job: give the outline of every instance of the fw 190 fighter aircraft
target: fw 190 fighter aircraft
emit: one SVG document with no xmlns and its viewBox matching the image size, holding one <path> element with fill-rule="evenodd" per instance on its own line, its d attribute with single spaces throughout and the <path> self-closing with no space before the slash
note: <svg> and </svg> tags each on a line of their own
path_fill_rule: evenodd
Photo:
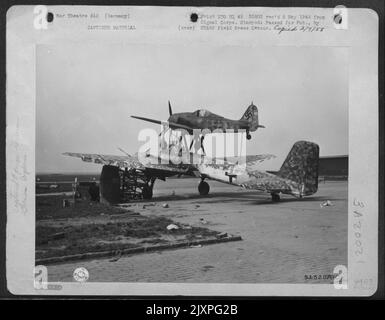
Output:
<svg viewBox="0 0 385 320">
<path fill-rule="evenodd" d="M 303 141 L 295 143 L 279 171 L 274 173 L 254 169 L 255 164 L 275 156 L 271 155 L 246 156 L 246 166 L 227 160 L 220 164 L 213 163 L 204 156 L 202 162 L 197 164 L 183 163 L 176 165 L 172 163 L 164 164 L 145 163 L 140 162 L 137 156 L 116 156 L 76 153 L 64 153 L 64 155 L 78 157 L 84 161 L 98 163 L 103 165 L 100 181 L 100 198 L 102 202 L 117 203 L 127 200 L 126 194 L 130 195 L 129 199 L 136 198 L 132 195 L 151 200 L 153 187 L 156 179 L 164 180 L 170 176 L 193 175 L 202 178 L 198 188 L 200 195 L 208 195 L 210 187 L 204 179 L 210 179 L 240 186 L 246 188 L 270 193 L 273 201 L 280 201 L 279 193 L 288 194 L 301 198 L 315 193 L 318 188 L 318 176 L 319 148 L 317 144 Z"/>
<path fill-rule="evenodd" d="M 249 141 L 251 138 L 250 132 L 256 131 L 259 128 L 265 128 L 264 126 L 259 124 L 258 113 L 258 108 L 252 103 L 246 110 L 243 116 L 238 120 L 227 119 L 223 117 L 206 110 L 202 109 L 191 112 L 177 113 L 173 114 L 170 102 L 168 102 L 169 108 L 169 117 L 167 122 L 170 128 L 174 130 L 177 129 L 184 129 L 192 136 L 194 128 L 202 130 L 207 129 L 212 132 L 217 129 L 225 130 L 232 129 L 236 133 L 240 130 L 246 130 L 247 138 Z M 163 121 L 136 116 L 130 116 L 133 118 L 157 124 L 162 124 Z"/>
</svg>

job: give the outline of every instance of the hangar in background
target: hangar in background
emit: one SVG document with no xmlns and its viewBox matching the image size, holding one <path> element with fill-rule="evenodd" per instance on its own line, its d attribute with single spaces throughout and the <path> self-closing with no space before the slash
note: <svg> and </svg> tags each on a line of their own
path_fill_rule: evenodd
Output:
<svg viewBox="0 0 385 320">
<path fill-rule="evenodd" d="M 319 177 L 333 180 L 334 179 L 348 179 L 348 155 L 339 155 L 337 156 L 326 156 L 320 157 L 319 164 Z"/>
</svg>

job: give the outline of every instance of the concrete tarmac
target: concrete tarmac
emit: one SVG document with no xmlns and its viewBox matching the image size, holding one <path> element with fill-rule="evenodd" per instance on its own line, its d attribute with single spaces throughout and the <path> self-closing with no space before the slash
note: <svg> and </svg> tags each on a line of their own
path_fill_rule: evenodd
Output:
<svg viewBox="0 0 385 320">
<path fill-rule="evenodd" d="M 163 215 L 177 221 L 242 236 L 242 241 L 209 245 L 196 248 L 188 248 L 125 256 L 114 262 L 104 259 L 74 262 L 48 266 L 48 281 L 73 281 L 73 271 L 78 267 L 85 267 L 89 271 L 90 277 L 88 281 L 107 282 L 165 282 L 230 283 L 332 283 L 333 270 L 336 265 L 347 265 L 348 182 L 328 182 L 319 184 L 319 191 L 314 195 L 300 200 L 289 196 L 282 196 L 280 202 L 273 203 L 269 194 L 264 194 L 208 180 L 211 188 L 210 194 L 205 197 L 199 197 L 197 189 L 199 179 L 170 179 L 165 182 L 156 181 L 152 205 L 143 207 L 146 202 L 130 205 L 134 209 L 144 215 Z M 327 200 L 331 200 L 332 206 L 320 207 Z M 169 208 L 162 208 L 164 203 L 168 204 Z"/>
</svg>

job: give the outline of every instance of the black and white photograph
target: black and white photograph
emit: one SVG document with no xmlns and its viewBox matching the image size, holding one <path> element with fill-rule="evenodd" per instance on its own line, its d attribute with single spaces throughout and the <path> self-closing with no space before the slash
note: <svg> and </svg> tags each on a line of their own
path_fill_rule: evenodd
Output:
<svg viewBox="0 0 385 320">
<path fill-rule="evenodd" d="M 375 32 L 376 18 L 369 11 L 347 11 L 343 8 L 238 8 L 70 7 L 21 6 L 8 13 L 9 51 L 25 46 L 27 53 L 13 56 L 9 62 L 10 85 L 7 95 L 9 105 L 19 103 L 20 113 L 10 109 L 7 146 L 9 173 L 9 208 L 21 213 L 10 218 L 8 227 L 20 246 L 29 239 L 26 257 L 34 269 L 33 290 L 50 294 L 77 294 L 75 285 L 82 284 L 79 294 L 103 294 L 104 286 L 115 285 L 112 294 L 293 295 L 371 295 L 376 290 L 377 210 L 377 164 L 364 160 L 375 158 L 377 133 L 376 103 L 362 89 L 375 91 L 375 38 L 366 37 L 355 29 L 358 16 L 363 15 L 371 19 L 367 29 Z M 12 40 L 24 29 L 23 16 L 35 13 L 34 30 L 25 35 L 32 46 Z M 17 72 L 25 63 L 24 59 L 32 59 L 23 81 Z M 21 218 L 25 232 L 22 236 L 14 227 Z M 357 42 L 340 36 L 344 34 L 357 34 Z M 9 252 L 9 264 L 21 258 Z M 23 291 L 24 284 L 16 284 L 16 291 Z M 168 16 L 180 15 L 171 23 Z M 343 18 L 343 22 L 333 18 L 333 14 Z M 25 93 L 13 97 L 19 89 Z"/>
<path fill-rule="evenodd" d="M 56 280 L 72 281 L 72 272 L 78 265 L 85 265 L 91 274 L 89 281 L 202 282 L 333 283 L 334 266 L 347 264 L 348 128 L 348 55 L 344 48 L 250 48 L 181 46 L 75 46 L 37 47 L 36 146 L 36 259 L 49 262 L 49 275 Z M 241 172 L 236 172 L 235 162 L 202 165 L 198 163 L 164 164 L 141 163 L 137 155 L 144 142 L 138 140 L 139 133 L 145 129 L 161 132 L 161 125 L 129 117 L 135 115 L 146 116 L 156 120 L 170 121 L 170 131 L 178 130 L 178 124 L 193 129 L 211 129 L 212 125 L 234 129 L 248 121 L 242 114 L 249 108 L 254 110 L 264 127 L 249 133 L 251 139 L 244 139 L 247 156 L 259 156 Z M 111 256 L 83 262 L 84 253 L 110 252 Z M 214 152 L 208 133 L 202 144 L 207 158 Z M 123 255 L 124 251 L 131 248 L 148 253 Z M 228 136 L 242 133 L 225 133 L 214 134 Z M 205 244 L 215 238 L 221 243 Z M 74 261 L 63 262 L 69 255 Z M 299 154 L 292 154 L 292 145 Z M 305 193 L 299 190 L 304 182 Z M 236 240 L 222 243 L 221 239 Z M 178 250 L 170 250 L 180 243 Z"/>
</svg>

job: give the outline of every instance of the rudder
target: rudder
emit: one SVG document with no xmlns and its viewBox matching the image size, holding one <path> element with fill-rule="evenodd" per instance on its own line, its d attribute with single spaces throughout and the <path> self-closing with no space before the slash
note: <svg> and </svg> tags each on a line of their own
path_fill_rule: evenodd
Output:
<svg viewBox="0 0 385 320">
<path fill-rule="evenodd" d="M 318 179 L 319 157 L 319 146 L 314 143 L 306 141 L 298 141 L 293 146 L 277 174 L 279 176 L 285 179 L 288 179 L 297 183 L 298 185 L 300 196 L 311 195 L 318 191 Z"/>
<path fill-rule="evenodd" d="M 258 108 L 252 103 L 246 110 L 244 114 L 240 120 L 245 120 L 251 123 L 251 125 L 250 129 L 253 131 L 260 127 L 264 128 L 264 126 L 259 125 L 258 110 Z"/>
</svg>

